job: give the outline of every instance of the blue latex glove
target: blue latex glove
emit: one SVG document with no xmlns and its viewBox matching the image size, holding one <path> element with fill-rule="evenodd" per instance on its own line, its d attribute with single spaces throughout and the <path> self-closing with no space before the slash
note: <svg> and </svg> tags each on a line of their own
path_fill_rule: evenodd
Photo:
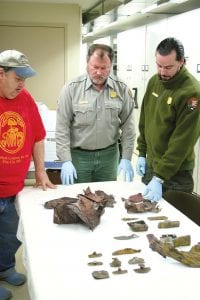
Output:
<svg viewBox="0 0 200 300">
<path fill-rule="evenodd" d="M 61 181 L 63 185 L 67 185 L 74 184 L 74 178 L 77 179 L 77 174 L 76 170 L 73 165 L 71 161 L 66 161 L 68 162 L 63 163 L 61 170 Z"/>
<path fill-rule="evenodd" d="M 144 157 L 138 157 L 136 165 L 136 171 L 138 175 L 143 177 L 145 175 L 146 171 L 146 158 Z"/>
<path fill-rule="evenodd" d="M 124 176 L 124 181 L 130 182 L 132 181 L 134 176 L 134 172 L 132 166 L 131 161 L 127 159 L 121 159 L 120 164 L 118 166 L 117 175 L 119 175 L 121 171 L 123 172 Z"/>
<path fill-rule="evenodd" d="M 159 178 L 155 176 L 154 175 L 151 181 L 150 181 L 146 187 L 145 191 L 143 192 L 143 196 L 144 198 L 153 202 L 158 202 L 162 197 L 162 180 Z"/>
</svg>

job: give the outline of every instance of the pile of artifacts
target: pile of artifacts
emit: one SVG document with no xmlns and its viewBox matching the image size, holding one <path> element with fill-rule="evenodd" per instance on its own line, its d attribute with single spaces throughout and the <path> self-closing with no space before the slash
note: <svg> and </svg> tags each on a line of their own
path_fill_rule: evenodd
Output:
<svg viewBox="0 0 200 300">
<path fill-rule="evenodd" d="M 160 211 L 160 208 L 159 208 L 157 203 L 156 202 L 152 202 L 148 200 L 144 199 L 141 193 L 137 193 L 139 194 L 131 195 L 128 199 L 122 198 L 122 201 L 126 202 L 125 203 L 125 208 L 127 211 L 127 213 L 137 213 L 150 212 L 154 212 L 156 213 Z"/>
<path fill-rule="evenodd" d="M 98 190 L 92 193 L 89 187 L 82 192 L 85 192 L 82 194 L 77 194 L 77 198 L 65 197 L 55 199 L 45 202 L 44 207 L 50 209 L 54 208 L 54 213 L 53 222 L 57 224 L 64 224 L 81 223 L 85 223 L 92 231 L 100 222 L 100 218 L 104 211 L 104 207 L 113 207 L 115 202 L 114 195 L 109 195 L 102 191 Z"/>
</svg>

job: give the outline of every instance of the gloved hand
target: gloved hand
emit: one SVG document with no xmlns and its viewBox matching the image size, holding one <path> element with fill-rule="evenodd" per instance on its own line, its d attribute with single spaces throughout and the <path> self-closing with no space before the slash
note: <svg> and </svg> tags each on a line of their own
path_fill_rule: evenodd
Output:
<svg viewBox="0 0 200 300">
<path fill-rule="evenodd" d="M 74 178 L 77 179 L 77 174 L 76 170 L 73 165 L 71 161 L 67 161 L 63 163 L 61 170 L 61 181 L 63 185 L 66 184 L 64 185 L 74 184 Z"/>
<path fill-rule="evenodd" d="M 153 202 L 158 202 L 162 197 L 162 179 L 159 178 L 155 176 L 154 175 L 151 181 L 150 181 L 146 187 L 145 191 L 143 192 L 143 196 L 144 198 Z"/>
<path fill-rule="evenodd" d="M 145 175 L 146 171 L 146 158 L 144 157 L 138 157 L 136 165 L 136 171 L 138 175 L 143 177 Z"/>
<path fill-rule="evenodd" d="M 127 159 L 121 159 L 120 164 L 118 166 L 117 175 L 119 175 L 121 171 L 123 171 L 124 177 L 124 181 L 130 182 L 132 181 L 134 176 L 134 172 L 132 166 L 131 161 Z"/>
</svg>

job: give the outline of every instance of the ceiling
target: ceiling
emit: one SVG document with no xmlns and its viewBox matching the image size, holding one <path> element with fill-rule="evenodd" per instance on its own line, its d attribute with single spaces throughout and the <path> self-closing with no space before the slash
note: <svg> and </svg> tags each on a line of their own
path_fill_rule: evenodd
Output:
<svg viewBox="0 0 200 300">
<path fill-rule="evenodd" d="M 83 20 L 83 24 L 84 24 L 106 13 L 107 12 L 124 4 L 125 5 L 130 2 L 134 2 L 135 7 L 138 7 L 139 11 L 141 7 L 145 8 L 151 6 L 156 3 L 163 4 L 161 3 L 170 2 L 178 4 L 171 6 L 163 6 L 160 10 L 156 9 L 156 13 L 166 13 L 175 14 L 184 12 L 193 9 L 200 7 L 200 0 L 131 0 L 74 0 L 0 0 L 0 2 L 26 3 L 36 3 L 57 4 L 61 3 L 66 4 L 75 4 L 79 5 L 82 11 Z"/>
<path fill-rule="evenodd" d="M 168 15 L 173 15 L 183 13 L 200 7 L 200 0 L 0 0 L 0 2 L 21 3 L 30 3 L 63 4 L 75 4 L 79 5 L 82 11 L 82 20 L 84 27 L 84 31 L 86 28 L 86 33 L 83 33 L 83 41 L 91 41 L 96 38 L 100 38 L 106 35 L 111 35 L 116 34 L 116 32 L 127 30 L 135 26 L 139 26 L 158 20 L 167 16 Z M 106 23 L 108 18 L 110 20 Z M 97 26 L 95 29 L 95 22 Z"/>
<path fill-rule="evenodd" d="M 66 4 L 77 4 L 82 8 L 83 12 L 88 10 L 95 6 L 99 3 L 104 2 L 104 5 L 107 7 L 112 7 L 111 9 L 125 2 L 128 2 L 125 0 L 100 0 L 102 1 L 98 0 L 0 0 L 0 3 L 3 2 L 24 3 L 45 3 L 47 4 L 52 3 L 57 4 L 61 3 Z M 148 2 L 148 1 L 149 0 L 145 1 Z M 146 0 L 141 0 L 144 1 Z"/>
</svg>

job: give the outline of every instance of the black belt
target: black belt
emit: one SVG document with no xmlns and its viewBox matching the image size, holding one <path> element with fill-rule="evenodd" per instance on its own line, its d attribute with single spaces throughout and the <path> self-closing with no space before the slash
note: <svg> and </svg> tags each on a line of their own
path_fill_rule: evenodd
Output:
<svg viewBox="0 0 200 300">
<path fill-rule="evenodd" d="M 88 149 L 84 149 L 80 147 L 73 148 L 72 150 L 79 150 L 83 151 L 90 152 L 102 151 L 110 148 L 116 145 L 116 143 L 113 144 L 107 147 L 99 149 L 92 149 L 94 150 Z"/>
</svg>

